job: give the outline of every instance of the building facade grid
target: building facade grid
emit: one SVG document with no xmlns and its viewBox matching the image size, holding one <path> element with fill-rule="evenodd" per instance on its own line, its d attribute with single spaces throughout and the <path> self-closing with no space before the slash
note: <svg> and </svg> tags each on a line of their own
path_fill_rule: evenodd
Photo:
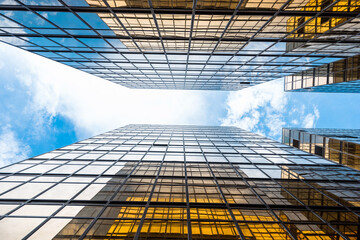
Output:
<svg viewBox="0 0 360 240">
<path fill-rule="evenodd" d="M 194 89 L 213 90 L 237 90 L 299 72 L 359 53 L 359 23 L 360 5 L 358 0 L 286 0 L 267 1 L 263 0 L 229 1 L 202 0 L 186 1 L 162 1 L 158 0 L 138 1 L 80 0 L 76 1 L 64 0 L 40 1 L 13 0 L 0 3 L 0 40 L 7 43 L 49 58 L 130 88 Z"/>
<path fill-rule="evenodd" d="M 338 163 L 360 170 L 360 129 L 339 129 L 317 128 L 283 128 L 283 143 L 313 154 L 320 156 Z"/>
<path fill-rule="evenodd" d="M 360 200 L 359 182 L 360 175 L 357 171 L 246 131 L 231 127 L 166 126 L 157 125 L 129 125 L 0 169 L 0 183 L 1 235 L 7 239 L 205 239 L 358 239 Z M 21 226 L 16 235 L 10 233 L 17 226 Z"/>
<path fill-rule="evenodd" d="M 352 57 L 341 60 L 336 61 L 332 63 L 326 64 L 320 67 L 314 68 L 306 71 L 300 72 L 294 75 L 288 76 L 285 77 L 285 91 L 308 92 L 327 92 L 360 93 L 360 56 L 358 55 Z"/>
</svg>

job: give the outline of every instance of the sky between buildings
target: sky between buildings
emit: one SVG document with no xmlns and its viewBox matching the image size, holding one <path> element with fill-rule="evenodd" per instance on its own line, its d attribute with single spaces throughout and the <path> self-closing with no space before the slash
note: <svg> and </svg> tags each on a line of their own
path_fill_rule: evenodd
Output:
<svg viewBox="0 0 360 240">
<path fill-rule="evenodd" d="M 276 140 L 280 141 L 282 127 L 352 128 L 360 128 L 360 94 L 322 93 L 284 93 L 283 88 L 283 78 L 238 91 L 230 92 L 222 91 L 170 90 L 143 90 L 129 89 L 42 57 L 0 42 L 0 165 L 4 165 L 37 155 L 125 125 L 139 123 L 148 124 L 177 124 L 234 126 L 255 132 Z"/>
</svg>

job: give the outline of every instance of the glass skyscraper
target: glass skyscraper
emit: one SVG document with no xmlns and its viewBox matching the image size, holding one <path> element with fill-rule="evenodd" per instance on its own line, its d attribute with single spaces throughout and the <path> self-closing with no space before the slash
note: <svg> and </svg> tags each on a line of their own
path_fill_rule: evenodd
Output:
<svg viewBox="0 0 360 240">
<path fill-rule="evenodd" d="M 49 58 L 130 88 L 192 89 L 215 90 L 236 90 L 297 73 L 339 60 L 360 54 L 359 32 L 360 24 L 358 16 L 360 12 L 360 2 L 356 0 L 212 0 L 46 0 L 39 1 L 20 0 L 0 1 L 0 41 L 7 43 Z"/>
<path fill-rule="evenodd" d="M 345 59 L 336 61 L 332 63 L 326 64 L 322 66 L 298 73 L 294 75 L 288 76 L 285 77 L 285 91 L 308 92 L 331 92 L 354 93 L 360 93 L 360 55 L 359 55 Z"/>
<path fill-rule="evenodd" d="M 129 125 L 5 167 L 0 169 L 0 239 L 53 239 L 57 240 L 80 239 L 243 239 L 330 239 L 359 239 L 360 172 L 347 167 L 260 136 L 234 127 L 176 126 L 152 125 Z"/>
<path fill-rule="evenodd" d="M 307 152 L 312 153 L 341 164 L 360 170 L 360 129 L 343 129 L 309 128 L 288 128 L 290 129 L 283 128 L 283 143 L 300 149 Z"/>
</svg>

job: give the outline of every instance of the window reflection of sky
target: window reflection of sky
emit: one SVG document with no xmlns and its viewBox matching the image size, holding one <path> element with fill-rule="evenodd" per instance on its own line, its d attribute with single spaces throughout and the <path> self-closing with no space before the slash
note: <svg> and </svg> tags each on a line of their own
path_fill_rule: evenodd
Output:
<svg viewBox="0 0 360 240">
<path fill-rule="evenodd" d="M 117 19 L 111 17 L 110 13 L 63 12 L 57 11 L 1 11 L 0 16 L 0 28 L 4 35 L 0 37 L 3 41 L 88 72 L 93 73 L 86 67 L 96 67 L 97 76 L 132 87 L 134 83 L 145 88 L 177 88 L 179 83 L 183 83 L 182 87 L 189 89 L 219 89 L 234 90 L 271 80 L 327 63 L 340 59 L 335 57 L 323 58 L 341 49 L 342 54 L 350 54 L 349 49 L 355 46 L 350 44 L 346 45 L 337 44 L 333 47 L 325 45 L 315 45 L 310 48 L 301 47 L 292 51 L 288 51 L 287 43 L 272 41 L 254 41 L 246 42 L 219 41 L 218 49 L 211 49 L 216 45 L 217 41 L 192 40 L 190 55 L 187 51 L 188 40 L 159 40 L 155 26 L 146 26 L 150 29 L 144 29 L 146 24 L 151 24 L 154 20 L 145 20 L 144 15 L 138 14 L 140 22 L 136 22 L 135 15 L 117 14 L 119 19 L 126 22 L 130 35 L 123 30 Z M 171 24 L 167 23 L 169 16 L 157 15 L 160 32 L 164 38 L 172 35 Z M 35 6 L 64 6 L 59 1 L 21 1 L 25 4 L 31 4 Z M 209 25 L 209 31 L 205 33 L 195 25 L 193 37 L 211 37 L 215 25 Z M 86 1 L 63 1 L 70 6 L 90 7 Z M 209 20 L 201 16 L 195 23 L 204 24 Z M 187 30 L 185 36 L 189 36 L 189 28 L 184 28 L 180 26 L 177 31 Z M 328 47 L 318 53 L 317 47 Z M 233 20 L 246 23 L 245 19 L 237 19 Z M 10 34 L 24 34 L 13 38 Z M 232 35 L 234 30 L 230 27 L 228 30 Z M 214 29 L 220 33 L 224 28 Z M 161 80 L 155 85 L 153 79 Z M 121 34 L 122 39 L 114 39 Z M 146 21 L 144 27 L 140 21 Z M 274 27 L 276 23 L 269 23 Z M 150 36 L 155 39 L 146 39 Z M 160 52 L 154 54 L 147 52 Z M 254 38 L 260 37 L 255 34 Z M 165 49 L 166 54 L 162 53 Z"/>
</svg>

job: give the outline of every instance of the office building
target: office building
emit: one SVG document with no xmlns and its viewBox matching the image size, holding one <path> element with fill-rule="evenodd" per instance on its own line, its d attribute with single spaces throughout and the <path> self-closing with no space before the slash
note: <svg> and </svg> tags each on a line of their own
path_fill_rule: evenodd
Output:
<svg viewBox="0 0 360 240">
<path fill-rule="evenodd" d="M 122 239 L 281 239 L 359 239 L 360 180 L 358 171 L 297 149 L 234 127 L 176 126 L 152 125 L 129 125 L 5 167 L 0 169 L 0 238 L 9 240 L 18 239 L 105 239 L 109 240 Z"/>
<path fill-rule="evenodd" d="M 360 170 L 360 129 L 338 129 L 294 128 L 284 129 L 283 130 L 283 143 L 300 149 L 307 152 L 320 156 L 338 163 Z"/>
<path fill-rule="evenodd" d="M 186 89 L 209 90 L 237 90 L 304 71 L 332 62 L 360 54 L 359 32 L 360 24 L 358 16 L 360 12 L 360 4 L 358 0 L 226 0 L 196 0 L 192 1 L 176 0 L 169 1 L 161 0 L 53 0 L 41 1 L 9 0 L 0 2 L 0 40 L 4 42 L 68 65 L 121 85 L 132 88 Z"/>
<path fill-rule="evenodd" d="M 285 77 L 285 91 L 302 92 L 329 92 L 352 93 L 360 93 L 360 55 L 356 55 L 358 56 L 351 57 L 331 63 L 315 68 L 297 73 L 297 74 Z"/>
</svg>

